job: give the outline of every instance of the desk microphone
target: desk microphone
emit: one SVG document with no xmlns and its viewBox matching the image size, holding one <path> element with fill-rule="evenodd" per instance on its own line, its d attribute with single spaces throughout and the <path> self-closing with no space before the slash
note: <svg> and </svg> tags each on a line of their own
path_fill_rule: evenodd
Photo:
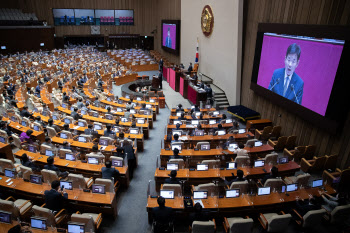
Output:
<svg viewBox="0 0 350 233">
<path fill-rule="evenodd" d="M 278 78 L 274 84 L 269 90 L 271 90 L 275 87 L 274 86 L 278 84 L 280 80 L 280 78 Z"/>
<path fill-rule="evenodd" d="M 297 102 L 299 105 L 299 101 L 295 92 L 295 89 L 293 84 L 291 84 L 291 89 L 293 92 Z"/>
</svg>

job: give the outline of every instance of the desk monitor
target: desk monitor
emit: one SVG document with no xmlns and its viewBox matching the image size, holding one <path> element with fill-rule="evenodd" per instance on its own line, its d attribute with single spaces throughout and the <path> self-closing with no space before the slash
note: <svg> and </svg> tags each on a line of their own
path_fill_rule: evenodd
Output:
<svg viewBox="0 0 350 233">
<path fill-rule="evenodd" d="M 86 114 L 86 111 L 85 110 L 81 110 L 81 114 L 84 115 Z"/>
<path fill-rule="evenodd" d="M 176 172 L 179 168 L 179 165 L 176 163 L 167 163 L 167 170 L 176 170 Z"/>
<path fill-rule="evenodd" d="M 69 124 L 71 123 L 70 119 L 66 118 L 64 119 L 64 123 Z"/>
<path fill-rule="evenodd" d="M 28 151 L 34 153 L 38 152 L 37 151 L 35 146 L 29 144 L 28 147 Z"/>
<path fill-rule="evenodd" d="M 57 115 L 54 115 L 52 116 L 53 120 L 58 120 L 58 119 Z"/>
<path fill-rule="evenodd" d="M 4 171 L 5 169 L 5 176 L 10 178 L 14 178 L 15 176 L 15 171 L 10 169 L 5 168 Z"/>
<path fill-rule="evenodd" d="M 180 130 L 173 130 L 172 135 L 175 136 L 173 135 L 178 134 L 180 136 L 182 136 L 182 131 Z"/>
<path fill-rule="evenodd" d="M 83 127 L 85 127 L 85 123 L 83 122 L 78 121 L 78 126 Z"/>
<path fill-rule="evenodd" d="M 117 112 L 122 112 L 123 110 L 123 109 L 118 107 L 117 110 Z"/>
<path fill-rule="evenodd" d="M 111 99 L 110 96 L 109 98 L 108 96 L 107 101 L 109 101 L 110 103 Z"/>
<path fill-rule="evenodd" d="M 68 222 L 68 232 L 66 233 L 84 233 L 85 231 L 85 224 L 83 223 Z"/>
<path fill-rule="evenodd" d="M 134 109 L 130 109 L 130 113 L 132 114 L 136 114 L 136 110 Z"/>
<path fill-rule="evenodd" d="M 199 120 L 191 120 L 191 124 L 194 125 L 198 125 L 199 124 Z"/>
<path fill-rule="evenodd" d="M 174 125 L 179 124 L 181 125 L 182 124 L 181 120 L 174 120 L 173 123 Z"/>
<path fill-rule="evenodd" d="M 258 141 L 254 142 L 254 147 L 259 147 L 263 145 L 261 141 Z"/>
<path fill-rule="evenodd" d="M 30 174 L 30 182 L 32 183 L 41 185 L 42 183 L 42 175 Z"/>
<path fill-rule="evenodd" d="M 197 164 L 197 171 L 208 171 L 209 169 L 209 168 L 208 164 Z"/>
<path fill-rule="evenodd" d="M 271 194 L 270 193 L 270 187 L 259 187 L 258 190 L 258 196 L 267 195 Z"/>
<path fill-rule="evenodd" d="M 226 165 L 226 169 L 228 170 L 232 169 L 236 169 L 237 168 L 237 164 L 234 162 L 227 162 Z"/>
<path fill-rule="evenodd" d="M 76 159 L 74 155 L 75 154 L 70 153 L 66 153 L 65 155 L 65 159 L 71 161 L 75 161 Z"/>
<path fill-rule="evenodd" d="M 210 119 L 209 121 L 209 125 L 213 125 L 217 123 L 215 119 Z"/>
<path fill-rule="evenodd" d="M 236 143 L 230 143 L 229 146 L 229 148 L 238 149 L 238 144 Z"/>
<path fill-rule="evenodd" d="M 74 111 L 74 107 L 72 106 L 71 105 L 70 111 L 74 112 L 72 111 Z"/>
<path fill-rule="evenodd" d="M 146 104 L 146 108 L 152 108 L 152 105 L 150 104 Z"/>
<path fill-rule="evenodd" d="M 130 99 L 130 96 L 129 95 L 125 95 L 126 100 L 127 99 Z"/>
<path fill-rule="evenodd" d="M 195 107 L 196 106 L 191 106 L 191 109 L 194 109 Z"/>
<path fill-rule="evenodd" d="M 105 118 L 109 120 L 113 120 L 113 116 L 111 115 L 105 115 Z"/>
<path fill-rule="evenodd" d="M 151 103 L 155 103 L 155 100 L 154 99 L 150 99 L 149 102 Z"/>
<path fill-rule="evenodd" d="M 232 189 L 230 190 L 226 190 L 226 198 L 232 198 L 239 197 L 240 193 L 240 189 Z"/>
<path fill-rule="evenodd" d="M 130 134 L 138 134 L 138 132 L 139 134 L 138 129 L 130 129 Z"/>
<path fill-rule="evenodd" d="M 207 109 L 210 109 L 211 107 L 211 105 L 205 105 L 206 110 Z"/>
<path fill-rule="evenodd" d="M 89 157 L 88 160 L 88 164 L 99 164 L 99 163 L 98 159 L 93 157 Z"/>
<path fill-rule="evenodd" d="M 264 167 L 265 163 L 264 165 L 265 161 L 263 160 L 256 160 L 254 163 L 254 167 Z"/>
<path fill-rule="evenodd" d="M 34 130 L 36 131 L 40 131 L 40 130 L 39 126 L 35 125 L 34 126 Z"/>
<path fill-rule="evenodd" d="M 83 136 L 79 136 L 78 139 L 79 142 L 86 143 L 86 138 Z"/>
<path fill-rule="evenodd" d="M 183 112 L 177 112 L 176 115 L 177 116 L 179 117 L 179 115 L 180 117 Z"/>
<path fill-rule="evenodd" d="M 176 145 L 171 145 L 171 148 L 174 152 L 175 147 L 176 148 L 180 151 L 182 150 L 182 146 L 180 145 L 178 145 L 174 144 Z"/>
<path fill-rule="evenodd" d="M 45 152 L 46 157 L 47 156 L 51 156 L 49 157 L 54 156 L 54 151 L 50 149 L 46 149 Z"/>
<path fill-rule="evenodd" d="M 323 186 L 323 180 L 321 179 L 316 179 L 318 180 L 313 180 L 312 183 L 312 188 L 320 187 Z"/>
<path fill-rule="evenodd" d="M 0 211 L 0 222 L 2 223 L 6 223 L 11 224 L 11 215 L 13 215 L 9 212 L 4 211 Z"/>
<path fill-rule="evenodd" d="M 160 190 L 160 196 L 166 199 L 174 199 L 174 190 Z"/>
<path fill-rule="evenodd" d="M 201 112 L 195 112 L 195 116 L 198 117 L 200 116 Z"/>
<path fill-rule="evenodd" d="M 141 97 L 137 97 L 137 101 L 142 101 L 142 98 Z"/>
<path fill-rule="evenodd" d="M 210 145 L 206 144 L 202 145 L 201 144 L 200 150 L 210 150 Z"/>
<path fill-rule="evenodd" d="M 234 121 L 231 119 L 226 119 L 225 122 L 227 124 L 232 123 Z"/>
<path fill-rule="evenodd" d="M 288 163 L 288 157 L 281 157 L 278 159 L 278 163 L 280 164 L 283 164 Z"/>
<path fill-rule="evenodd" d="M 204 130 L 196 130 L 194 133 L 195 136 L 204 136 Z"/>
<path fill-rule="evenodd" d="M 63 103 L 62 106 L 62 108 L 66 108 L 67 107 L 66 104 Z"/>
<path fill-rule="evenodd" d="M 99 145 L 106 146 L 108 146 L 108 139 L 99 139 Z"/>
<path fill-rule="evenodd" d="M 64 186 L 63 187 L 64 189 L 71 190 L 73 189 L 72 182 L 73 181 L 60 181 L 60 187 Z"/>
<path fill-rule="evenodd" d="M 98 124 L 94 124 L 94 130 L 102 130 L 102 126 Z"/>
<path fill-rule="evenodd" d="M 112 166 L 117 167 L 123 167 L 123 160 L 112 159 Z"/>
<path fill-rule="evenodd" d="M 92 116 L 98 118 L 99 117 L 99 113 L 98 112 L 94 112 L 93 111 Z"/>
<path fill-rule="evenodd" d="M 0 141 L 1 143 L 5 143 L 6 141 L 5 137 L 0 136 Z"/>
<path fill-rule="evenodd" d="M 40 43 L 40 46 L 43 47 L 44 45 L 44 43 Z"/>
<path fill-rule="evenodd" d="M 123 100 L 118 99 L 120 100 L 116 101 L 119 103 L 117 104 L 123 104 Z"/>
<path fill-rule="evenodd" d="M 128 122 L 128 119 L 124 117 L 122 117 L 121 120 L 121 122 Z"/>
<path fill-rule="evenodd" d="M 286 185 L 282 185 L 281 189 L 281 193 L 285 193 L 286 189 Z"/>
<path fill-rule="evenodd" d="M 92 193 L 105 194 L 105 185 L 99 184 L 92 184 Z"/>
<path fill-rule="evenodd" d="M 219 115 L 220 114 L 219 111 L 214 111 L 213 114 L 215 116 Z"/>
<path fill-rule="evenodd" d="M 217 135 L 221 136 L 226 134 L 227 133 L 223 130 L 219 130 L 218 132 L 217 130 Z"/>
<path fill-rule="evenodd" d="M 1 49 L 4 50 L 6 49 L 6 46 L 1 46 Z"/>
<path fill-rule="evenodd" d="M 141 118 L 137 119 L 137 123 L 140 124 L 145 124 L 145 119 L 142 118 L 140 119 Z"/>
<path fill-rule="evenodd" d="M 22 120 L 21 124 L 24 128 L 25 127 L 27 126 L 27 122 Z"/>
<path fill-rule="evenodd" d="M 286 191 L 288 192 L 292 192 L 297 190 L 298 189 L 298 185 L 296 184 L 290 184 L 286 186 Z"/>
<path fill-rule="evenodd" d="M 246 132 L 246 130 L 244 129 L 239 129 L 238 132 L 240 134 L 242 134 Z"/>
<path fill-rule="evenodd" d="M 33 228 L 43 230 L 47 230 L 47 219 L 45 218 L 35 217 L 31 217 L 31 228 Z"/>
<path fill-rule="evenodd" d="M 17 122 L 17 118 L 15 116 L 11 116 L 11 121 L 16 122 Z"/>
<path fill-rule="evenodd" d="M 60 135 L 60 138 L 67 139 L 68 137 L 66 133 L 62 133 L 61 131 Z"/>
<path fill-rule="evenodd" d="M 207 199 L 208 195 L 208 191 L 193 191 L 193 198 L 196 199 Z"/>
</svg>

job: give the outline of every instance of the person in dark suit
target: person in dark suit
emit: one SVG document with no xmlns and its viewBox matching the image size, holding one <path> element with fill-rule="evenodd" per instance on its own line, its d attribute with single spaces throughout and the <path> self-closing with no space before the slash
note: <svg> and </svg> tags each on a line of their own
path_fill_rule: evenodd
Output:
<svg viewBox="0 0 350 233">
<path fill-rule="evenodd" d="M 196 203 L 194 206 L 194 208 L 195 212 L 190 214 L 189 217 L 189 225 L 192 226 L 193 221 L 207 221 L 211 220 L 209 216 L 209 213 L 205 211 L 203 211 L 203 209 L 200 203 Z"/>
<path fill-rule="evenodd" d="M 181 142 L 181 140 L 179 140 L 179 134 L 174 134 L 173 138 L 175 139 L 170 142 L 172 143 L 177 142 Z"/>
<path fill-rule="evenodd" d="M 161 70 L 159 70 L 158 76 L 159 84 L 159 88 L 162 89 L 162 85 L 163 75 Z"/>
<path fill-rule="evenodd" d="M 107 123 L 106 130 L 104 132 L 104 136 L 113 138 L 114 139 L 116 138 L 116 134 L 113 130 L 112 132 L 112 125 L 108 124 Z"/>
<path fill-rule="evenodd" d="M 20 116 L 23 117 L 27 117 L 27 118 L 33 115 L 30 113 L 29 114 L 28 107 L 26 106 L 24 106 L 22 111 L 20 112 Z"/>
<path fill-rule="evenodd" d="M 78 109 L 77 107 L 74 107 L 74 111 L 72 112 L 71 113 L 71 117 L 73 117 L 73 119 L 77 121 L 78 120 L 82 118 L 82 117 L 78 112 L 77 113 Z"/>
<path fill-rule="evenodd" d="M 31 168 L 34 171 L 40 171 L 40 168 L 31 161 L 30 160 L 26 153 L 24 153 L 21 157 L 21 163 L 23 166 Z"/>
<path fill-rule="evenodd" d="M 159 70 L 163 71 L 163 59 L 161 58 L 159 62 Z"/>
<path fill-rule="evenodd" d="M 270 174 L 266 175 L 265 176 L 261 182 L 263 185 L 264 185 L 267 180 L 270 179 L 277 178 L 278 176 L 278 168 L 274 166 L 271 168 Z"/>
<path fill-rule="evenodd" d="M 194 109 L 195 112 L 200 111 L 200 109 L 198 105 L 196 105 L 195 104 Z"/>
<path fill-rule="evenodd" d="M 226 177 L 222 177 L 222 178 L 225 183 L 225 185 L 231 186 L 230 185 L 234 182 L 244 181 L 247 179 L 244 176 L 244 172 L 242 170 L 238 169 L 237 172 L 237 176 L 236 178 L 232 172 L 232 178 L 234 178 L 230 181 L 228 181 L 224 178 Z"/>
<path fill-rule="evenodd" d="M 53 124 L 53 122 L 54 122 L 52 118 L 48 119 L 48 125 L 46 126 L 54 128 L 57 134 L 58 133 L 61 131 L 60 127 L 58 127 L 58 126 Z"/>
<path fill-rule="evenodd" d="M 304 82 L 295 72 L 295 70 L 299 64 L 301 51 L 300 46 L 295 43 L 288 47 L 285 59 L 285 68 L 276 69 L 273 73 L 268 89 L 298 104 L 302 104 L 303 90 Z"/>
<path fill-rule="evenodd" d="M 93 125 L 91 124 L 89 124 L 87 129 L 84 130 L 84 134 L 89 135 L 93 135 L 94 136 L 98 135 L 98 132 L 93 129 Z"/>
<path fill-rule="evenodd" d="M 155 233 L 160 233 L 167 232 L 167 230 L 172 228 L 173 216 L 173 211 L 171 207 L 166 207 L 165 204 L 165 199 L 162 197 L 158 197 L 157 201 L 159 206 L 152 209 L 153 222 L 154 230 Z"/>
<path fill-rule="evenodd" d="M 177 171 L 176 170 L 172 170 L 170 174 L 170 177 L 165 179 L 164 183 L 169 184 L 180 184 L 180 181 L 177 177 L 176 179 L 177 173 Z"/>
<path fill-rule="evenodd" d="M 44 165 L 44 169 L 54 171 L 56 172 L 58 176 L 62 177 L 66 177 L 68 176 L 68 172 L 61 172 L 54 164 L 54 157 L 51 157 L 51 156 L 47 158 L 47 163 L 48 164 Z"/>
<path fill-rule="evenodd" d="M 133 177 L 133 174 L 134 170 L 136 167 L 136 159 L 133 147 L 131 144 L 128 144 L 123 147 L 123 151 L 124 151 L 126 156 L 127 156 L 128 161 L 129 173 L 130 179 L 134 178 Z"/>
<path fill-rule="evenodd" d="M 296 208 L 295 208 L 300 215 L 303 216 L 309 211 L 313 210 L 317 210 L 321 208 L 320 203 L 315 197 L 311 196 L 309 196 L 309 199 L 304 201 L 300 200 L 298 195 L 296 198 Z"/>
<path fill-rule="evenodd" d="M 51 190 L 47 190 L 44 192 L 45 196 L 45 202 L 46 206 L 45 207 L 55 212 L 56 212 L 60 211 L 63 207 L 63 202 L 68 199 L 68 195 L 64 190 L 60 190 L 59 192 L 60 181 L 56 180 L 54 180 L 51 184 Z"/>
<path fill-rule="evenodd" d="M 178 117 L 178 120 L 186 120 L 184 112 L 182 112 L 180 117 Z"/>
<path fill-rule="evenodd" d="M 192 64 L 191 62 L 188 68 L 188 72 L 190 75 L 193 69 Z"/>
<path fill-rule="evenodd" d="M 112 169 L 112 165 L 111 161 L 106 161 L 105 163 L 105 167 L 102 167 L 102 178 L 105 179 L 112 179 L 112 177 L 115 181 L 119 176 L 120 172 L 113 167 Z"/>
<path fill-rule="evenodd" d="M 173 151 L 173 156 L 170 156 L 169 160 L 170 159 L 184 159 L 182 158 L 184 157 L 179 155 L 179 151 L 176 147 Z"/>
</svg>

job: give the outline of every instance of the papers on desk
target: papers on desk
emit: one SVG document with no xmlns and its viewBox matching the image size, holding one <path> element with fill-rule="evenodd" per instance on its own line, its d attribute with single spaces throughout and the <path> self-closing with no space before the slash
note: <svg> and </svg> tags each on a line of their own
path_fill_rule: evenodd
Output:
<svg viewBox="0 0 350 233">
<path fill-rule="evenodd" d="M 195 206 L 196 203 L 200 203 L 200 204 L 202 207 L 203 209 L 204 207 L 202 200 L 198 199 L 200 200 L 193 200 Z"/>
<path fill-rule="evenodd" d="M 79 126 L 74 126 L 73 129 L 75 129 L 75 130 L 81 127 Z"/>
<path fill-rule="evenodd" d="M 100 150 L 106 150 L 104 149 L 108 146 L 102 146 L 101 145 Z"/>
<path fill-rule="evenodd" d="M 188 137 L 186 136 L 183 136 L 179 137 L 179 140 L 188 140 Z"/>
</svg>

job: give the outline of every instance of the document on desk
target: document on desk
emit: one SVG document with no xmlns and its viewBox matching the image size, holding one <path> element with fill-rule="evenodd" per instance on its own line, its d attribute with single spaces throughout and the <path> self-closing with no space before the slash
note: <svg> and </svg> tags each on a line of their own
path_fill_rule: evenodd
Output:
<svg viewBox="0 0 350 233">
<path fill-rule="evenodd" d="M 75 129 L 75 130 L 81 127 L 79 126 L 74 126 L 73 129 Z"/>
<path fill-rule="evenodd" d="M 200 204 L 202 207 L 203 209 L 204 207 L 202 200 L 198 199 L 200 200 L 193 200 L 195 206 L 196 203 L 200 203 Z"/>
<path fill-rule="evenodd" d="M 183 136 L 179 137 L 179 140 L 188 140 L 188 137 L 186 136 Z"/>
<path fill-rule="evenodd" d="M 101 145 L 100 150 L 105 150 L 106 146 L 102 146 Z"/>
</svg>

